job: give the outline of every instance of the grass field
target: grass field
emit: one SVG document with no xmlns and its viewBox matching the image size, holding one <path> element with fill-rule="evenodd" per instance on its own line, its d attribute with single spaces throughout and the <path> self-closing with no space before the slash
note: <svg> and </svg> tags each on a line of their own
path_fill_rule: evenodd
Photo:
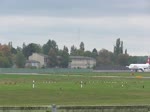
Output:
<svg viewBox="0 0 150 112">
<path fill-rule="evenodd" d="M 1 74 L 0 77 L 0 105 L 3 106 L 31 106 L 46 105 L 50 105 L 54 104 L 59 105 L 131 105 L 150 104 L 150 73 L 137 73 L 133 76 L 129 73 L 77 73 L 72 74 L 66 73 L 68 74 L 47 74 L 33 75 L 27 74 L 29 75 L 13 74 Z M 34 89 L 32 88 L 33 80 L 35 81 L 35 87 Z M 81 89 L 81 81 L 83 82 L 82 86 L 83 86 Z"/>
</svg>

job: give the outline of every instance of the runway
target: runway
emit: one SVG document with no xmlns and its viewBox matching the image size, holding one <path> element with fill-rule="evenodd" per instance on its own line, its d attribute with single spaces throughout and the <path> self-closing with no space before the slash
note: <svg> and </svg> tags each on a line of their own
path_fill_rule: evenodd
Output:
<svg viewBox="0 0 150 112">
<path fill-rule="evenodd" d="M 128 73 L 129 72 L 130 74 L 131 70 L 93 70 L 93 72 L 104 72 L 108 73 L 106 72 L 111 73 L 111 72 L 114 73 L 122 73 L 127 72 Z M 148 72 L 149 74 L 150 70 L 150 69 L 143 72 Z M 141 72 L 143 71 L 139 71 L 137 72 Z"/>
<path fill-rule="evenodd" d="M 116 73 L 123 72 L 132 72 L 129 70 L 93 70 L 93 72 L 111 72 L 115 73 L 116 71 Z"/>
</svg>

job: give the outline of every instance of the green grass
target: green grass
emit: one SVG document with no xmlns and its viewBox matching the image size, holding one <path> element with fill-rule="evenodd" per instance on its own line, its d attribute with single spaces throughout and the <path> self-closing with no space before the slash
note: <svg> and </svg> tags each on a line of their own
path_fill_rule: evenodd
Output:
<svg viewBox="0 0 150 112">
<path fill-rule="evenodd" d="M 37 105 L 35 106 L 42 105 L 50 105 L 54 104 L 61 105 L 125 105 L 150 104 L 150 79 L 146 78 L 136 78 L 136 76 L 141 76 L 146 77 L 150 76 L 150 73 L 137 73 L 133 76 L 132 77 L 130 73 L 84 73 L 72 74 L 66 73 L 68 74 L 51 74 L 47 75 L 43 74 L 39 75 L 12 75 L 1 74 L 0 77 L 0 105 L 3 106 L 26 106 Z M 32 85 L 32 81 L 35 80 L 35 87 L 33 90 Z M 120 76 L 118 77 L 100 77 L 98 76 Z M 80 82 L 83 81 L 83 88 L 80 87 Z"/>
</svg>

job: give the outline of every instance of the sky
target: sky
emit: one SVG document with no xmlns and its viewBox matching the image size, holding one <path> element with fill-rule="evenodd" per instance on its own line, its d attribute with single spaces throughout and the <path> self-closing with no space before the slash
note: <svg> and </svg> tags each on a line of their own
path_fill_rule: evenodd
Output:
<svg viewBox="0 0 150 112">
<path fill-rule="evenodd" d="M 124 49 L 127 49 L 130 55 L 136 55 L 140 56 L 146 55 L 150 55 L 150 47 L 149 49 L 150 41 L 150 1 L 148 0 L 0 0 L 0 44 L 7 44 L 8 42 L 12 42 L 14 47 L 20 46 L 21 48 L 23 43 L 29 44 L 30 43 L 34 43 L 42 45 L 46 43 L 49 39 L 54 40 L 57 42 L 59 49 L 62 49 L 64 45 L 70 49 L 71 46 L 74 45 L 78 48 L 80 43 L 84 42 L 86 50 L 92 51 L 94 47 L 99 51 L 104 48 L 108 50 L 113 52 L 113 48 L 118 37 L 124 42 Z"/>
</svg>

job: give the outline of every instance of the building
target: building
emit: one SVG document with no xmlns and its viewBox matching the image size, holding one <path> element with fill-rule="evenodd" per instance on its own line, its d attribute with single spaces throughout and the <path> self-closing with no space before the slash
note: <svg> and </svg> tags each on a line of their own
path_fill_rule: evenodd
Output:
<svg viewBox="0 0 150 112">
<path fill-rule="evenodd" d="M 47 65 L 48 60 L 48 56 L 43 54 L 35 53 L 34 52 L 31 56 L 30 55 L 28 60 L 30 61 L 33 60 L 39 62 L 39 68 L 44 67 L 48 66 Z"/>
<path fill-rule="evenodd" d="M 93 68 L 96 64 L 96 60 L 94 58 L 81 56 L 70 56 L 70 60 L 71 60 L 69 64 L 69 68 Z"/>
<path fill-rule="evenodd" d="M 33 60 L 27 60 L 25 66 L 27 68 L 33 68 L 31 67 L 35 68 L 33 67 L 37 68 L 40 68 L 40 62 Z"/>
<path fill-rule="evenodd" d="M 81 56 L 70 56 L 70 60 L 68 68 L 93 68 L 96 64 L 96 60 L 94 58 Z M 47 55 L 37 53 L 33 53 L 30 57 L 29 55 L 29 58 L 26 64 L 27 65 L 29 66 L 30 64 L 30 67 L 35 67 L 39 68 L 43 67 L 47 67 L 48 57 Z M 57 56 L 58 60 L 60 59 L 60 56 Z"/>
</svg>

